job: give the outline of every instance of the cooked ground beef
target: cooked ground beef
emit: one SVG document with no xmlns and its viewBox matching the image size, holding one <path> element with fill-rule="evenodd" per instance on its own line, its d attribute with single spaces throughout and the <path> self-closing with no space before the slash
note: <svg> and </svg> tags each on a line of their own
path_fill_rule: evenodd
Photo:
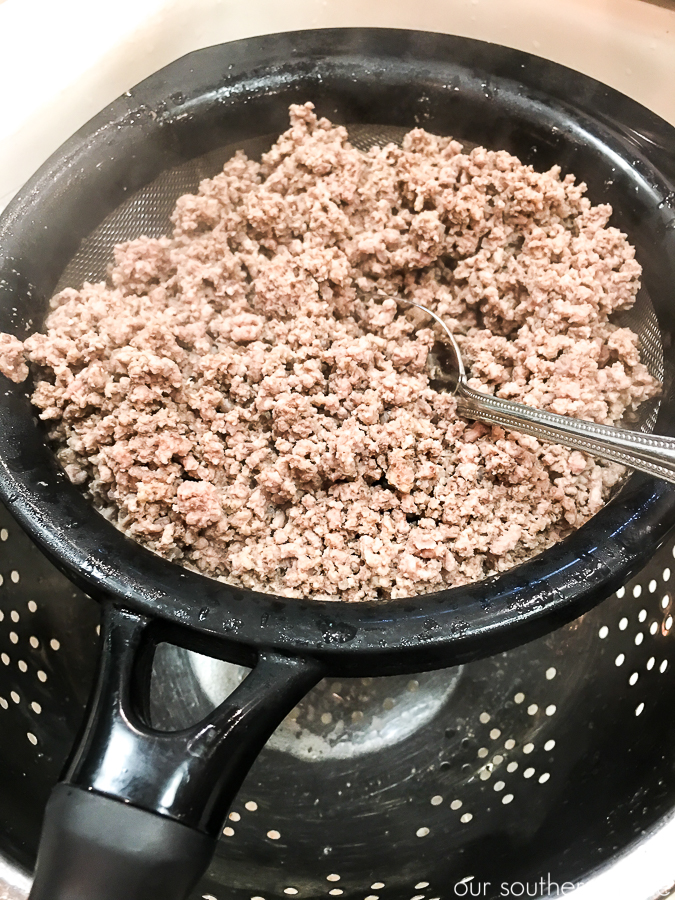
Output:
<svg viewBox="0 0 675 900">
<path fill-rule="evenodd" d="M 173 236 L 132 241 L 117 247 L 108 282 L 64 290 L 53 299 L 44 332 L 21 341 L 0 336 L 0 371 L 17 382 L 27 377 L 27 359 L 37 375 L 33 397 L 68 475 L 112 522 L 156 553 L 225 581 L 278 594 L 352 600 L 408 596 L 469 582 L 518 564 L 564 537 L 598 511 L 624 470 L 581 453 L 459 418 L 453 397 L 430 388 L 425 363 L 434 336 L 386 295 L 404 296 L 433 308 L 457 333 L 476 388 L 568 415 L 610 424 L 660 389 L 639 359 L 637 335 L 607 318 L 634 303 L 641 271 L 626 237 L 608 224 L 612 208 L 585 199 L 585 186 L 556 168 L 540 174 L 505 151 L 464 150 L 457 141 L 413 129 L 402 143 L 362 153 L 349 144 L 346 130 L 316 117 L 311 103 L 290 107 L 291 125 L 259 163 L 238 152 L 218 175 L 176 202 Z"/>
</svg>

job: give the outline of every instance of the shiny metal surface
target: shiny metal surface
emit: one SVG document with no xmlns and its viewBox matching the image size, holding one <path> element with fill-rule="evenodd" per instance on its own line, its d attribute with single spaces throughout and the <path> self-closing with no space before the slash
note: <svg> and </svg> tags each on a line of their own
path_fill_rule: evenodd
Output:
<svg viewBox="0 0 675 900">
<path fill-rule="evenodd" d="M 475 390 L 469 386 L 460 348 L 453 334 L 441 317 L 421 304 L 398 298 L 400 302 L 423 311 L 441 327 L 446 336 L 445 348 L 454 359 L 448 360 L 435 357 L 440 367 L 440 377 L 445 378 L 451 390 L 457 397 L 457 408 L 460 415 L 523 432 L 541 440 L 548 441 L 586 452 L 656 476 L 675 483 L 675 439 L 659 435 L 651 435 L 556 414 Z M 660 361 L 662 366 L 651 364 L 651 374 L 663 378 L 662 347 L 659 360 L 657 353 L 650 357 Z M 654 344 L 654 325 L 647 319 L 649 336 L 641 335 L 642 343 Z M 654 407 L 650 403 L 647 407 L 647 415 L 652 413 Z M 656 335 L 658 340 L 658 324 L 655 319 Z"/>
<path fill-rule="evenodd" d="M 24 900 L 28 897 L 31 881 L 30 876 L 13 861 L 0 853 L 0 900 Z"/>
</svg>

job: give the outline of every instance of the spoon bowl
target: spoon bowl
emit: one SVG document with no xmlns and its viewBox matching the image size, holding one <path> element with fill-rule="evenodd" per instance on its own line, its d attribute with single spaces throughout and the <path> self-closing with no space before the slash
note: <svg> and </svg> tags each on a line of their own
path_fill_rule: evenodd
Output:
<svg viewBox="0 0 675 900">
<path fill-rule="evenodd" d="M 443 334 L 443 339 L 435 342 L 428 358 L 428 367 L 431 377 L 431 385 L 438 390 L 446 390 L 457 396 L 457 412 L 467 418 L 481 421 L 532 436 L 540 440 L 565 446 L 662 478 L 675 484 L 675 439 L 665 436 L 643 433 L 560 415 L 478 391 L 469 386 L 460 348 L 454 335 L 443 319 L 426 306 L 404 298 L 392 297 L 396 302 L 422 311 L 432 318 Z"/>
</svg>

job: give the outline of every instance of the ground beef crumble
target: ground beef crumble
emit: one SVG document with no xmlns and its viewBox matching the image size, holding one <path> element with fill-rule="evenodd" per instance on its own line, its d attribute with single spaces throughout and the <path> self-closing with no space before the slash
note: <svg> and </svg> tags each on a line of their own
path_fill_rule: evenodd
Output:
<svg viewBox="0 0 675 900">
<path fill-rule="evenodd" d="M 600 509 L 624 469 L 563 448 L 457 417 L 453 397 L 432 389 L 424 366 L 434 336 L 384 295 L 397 294 L 432 307 L 456 331 L 476 388 L 568 415 L 611 424 L 660 388 L 640 362 L 636 334 L 607 321 L 611 313 L 634 304 L 641 269 L 625 236 L 608 224 L 611 207 L 590 205 L 583 186 L 556 168 L 540 174 L 508 153 L 477 148 L 465 153 L 458 142 L 413 129 L 402 143 L 362 153 L 349 144 L 346 130 L 316 117 L 311 103 L 291 107 L 291 127 L 257 163 L 238 152 L 218 175 L 176 202 L 172 237 L 134 240 L 117 248 L 108 284 L 89 284 L 54 296 L 44 332 L 24 341 L 0 335 L 0 371 L 17 382 L 27 378 L 27 359 L 37 376 L 33 402 L 51 428 L 51 438 L 68 475 L 112 522 L 156 553 L 225 581 L 278 594 L 352 600 L 409 596 L 474 581 L 527 559 L 568 534 Z"/>
</svg>

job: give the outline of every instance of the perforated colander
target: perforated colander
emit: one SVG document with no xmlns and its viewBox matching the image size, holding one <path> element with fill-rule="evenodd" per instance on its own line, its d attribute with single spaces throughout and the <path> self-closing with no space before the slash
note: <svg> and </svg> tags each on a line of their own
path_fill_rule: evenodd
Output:
<svg viewBox="0 0 675 900">
<path fill-rule="evenodd" d="M 360 680 L 326 679 L 300 707 L 316 711 L 305 732 L 325 737 L 321 720 L 326 714 L 340 720 L 359 712 L 369 719 L 373 744 L 379 736 L 377 723 L 421 695 L 433 712 L 385 743 L 354 749 L 351 756 L 326 751 L 318 758 L 287 750 L 284 725 L 253 766 L 232 807 L 209 872 L 190 897 L 223 900 L 342 897 L 393 900 L 462 896 L 453 889 L 465 879 L 496 885 L 545 881 L 593 884 L 593 873 L 648 837 L 675 809 L 675 727 L 670 712 L 675 702 L 673 595 L 675 564 L 671 540 L 639 575 L 591 612 L 554 633 L 513 651 L 430 676 L 374 679 L 371 689 Z M 81 723 L 99 652 L 99 607 L 56 571 L 3 510 L 0 514 L 0 812 L 1 852 L 26 869 L 32 868 L 44 805 L 62 770 Z M 208 695 L 182 651 L 163 645 L 154 711 L 161 724 L 183 724 L 210 707 Z M 631 900 L 651 897 L 639 876 Z M 17 890 L 11 900 L 27 896 Z"/>
<path fill-rule="evenodd" d="M 434 897 L 551 895 L 551 884 L 578 884 L 654 827 L 672 808 L 672 729 L 662 709 L 670 687 L 670 545 L 662 545 L 675 518 L 674 489 L 656 480 L 633 475 L 609 505 L 569 539 L 524 566 L 478 584 L 408 601 L 356 605 L 285 600 L 228 587 L 167 563 L 131 542 L 95 513 L 58 467 L 34 421 L 25 390 L 7 383 L 0 407 L 0 489 L 11 513 L 77 587 L 60 575 L 9 518 L 0 538 L 9 569 L 0 590 L 0 721 L 7 725 L 0 743 L 0 822 L 6 853 L 31 866 L 47 794 L 54 784 L 41 845 L 34 899 L 184 897 L 216 853 L 194 897 L 265 898 L 334 896 L 429 900 Z M 511 151 L 543 168 L 557 161 L 589 183 L 591 198 L 613 202 L 616 222 L 637 246 L 646 284 L 633 323 L 643 337 L 644 358 L 667 385 L 660 407 L 641 424 L 669 434 L 673 419 L 668 361 L 672 329 L 673 212 L 667 207 L 669 126 L 629 100 L 573 72 L 514 51 L 440 35 L 361 30 L 279 35 L 201 51 L 167 68 L 108 109 L 61 149 L 19 196 L 0 224 L 0 328 L 22 335 L 38 326 L 54 287 L 102 277 L 114 242 L 141 234 L 164 234 L 175 198 L 215 171 L 233 146 L 255 151 L 283 128 L 288 103 L 311 98 L 321 113 L 348 123 L 355 143 L 396 136 L 413 125 Z M 99 656 L 102 662 L 85 726 L 84 708 Z M 650 559 L 646 575 L 622 588 L 625 581 Z M 280 726 L 240 785 L 255 756 L 281 719 Z"/>
</svg>

